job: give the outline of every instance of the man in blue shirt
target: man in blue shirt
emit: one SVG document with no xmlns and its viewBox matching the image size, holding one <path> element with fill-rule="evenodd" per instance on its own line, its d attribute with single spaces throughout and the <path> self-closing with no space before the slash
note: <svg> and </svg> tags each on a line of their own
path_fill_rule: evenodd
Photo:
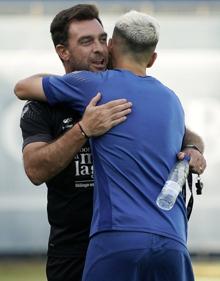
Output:
<svg viewBox="0 0 220 281">
<path fill-rule="evenodd" d="M 103 136 L 91 139 L 94 161 L 95 179 L 94 209 L 91 230 L 91 238 L 87 254 L 86 263 L 82 281 L 136 281 L 141 280 L 162 281 L 190 281 L 194 280 L 190 259 L 186 246 L 187 232 L 187 224 L 186 211 L 183 199 L 180 194 L 173 209 L 168 212 L 159 209 L 156 204 L 156 199 L 171 169 L 175 163 L 177 153 L 181 150 L 185 129 L 183 109 L 176 94 L 156 79 L 146 75 L 146 68 L 151 67 L 156 59 L 155 49 L 159 38 L 159 26 L 155 19 L 147 15 L 133 11 L 122 16 L 116 24 L 109 46 L 114 70 L 97 73 L 83 71 L 62 76 L 33 77 L 26 81 L 24 90 L 36 98 L 47 100 L 51 105 L 59 103 L 67 103 L 70 107 L 83 113 L 90 99 L 100 92 L 102 93 L 101 104 L 119 97 L 131 101 L 133 110 L 126 122 L 112 129 Z M 78 128 L 86 138 L 88 133 L 83 123 L 79 121 Z"/>
</svg>

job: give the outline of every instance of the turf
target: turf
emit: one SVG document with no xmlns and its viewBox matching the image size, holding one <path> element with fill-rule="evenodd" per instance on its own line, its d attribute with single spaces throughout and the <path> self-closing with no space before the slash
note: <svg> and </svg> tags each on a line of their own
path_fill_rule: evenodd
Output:
<svg viewBox="0 0 220 281">
<path fill-rule="evenodd" d="M 3 281 L 46 281 L 45 270 L 45 266 L 43 261 L 20 261 L 8 260 L 6 261 L 0 261 L 0 280 Z"/>
<path fill-rule="evenodd" d="M 193 264 L 194 272 L 197 278 L 196 279 L 196 280 L 201 281 L 207 281 L 205 280 L 212 281 L 220 281 L 220 261 L 216 261 L 214 262 L 194 262 Z"/>
</svg>

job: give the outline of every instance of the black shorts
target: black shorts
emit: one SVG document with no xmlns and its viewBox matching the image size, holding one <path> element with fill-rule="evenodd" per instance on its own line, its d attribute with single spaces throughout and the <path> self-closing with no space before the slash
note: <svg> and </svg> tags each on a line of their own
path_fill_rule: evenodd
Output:
<svg viewBox="0 0 220 281">
<path fill-rule="evenodd" d="M 81 281 L 85 260 L 85 256 L 64 257 L 58 257 L 48 256 L 47 261 L 46 270 L 47 280 L 50 281 Z"/>
</svg>

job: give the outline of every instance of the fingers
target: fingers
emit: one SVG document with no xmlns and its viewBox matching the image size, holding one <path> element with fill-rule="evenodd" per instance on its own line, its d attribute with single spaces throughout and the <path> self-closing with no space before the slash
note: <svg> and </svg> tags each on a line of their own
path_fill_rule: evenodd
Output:
<svg viewBox="0 0 220 281">
<path fill-rule="evenodd" d="M 184 151 L 179 152 L 177 156 L 179 160 L 182 160 L 186 154 L 190 156 L 190 161 L 189 163 L 191 172 L 199 174 L 202 174 L 206 168 L 206 161 L 203 155 L 198 151 L 194 149 L 188 148 L 186 149 L 184 149 Z"/>
<path fill-rule="evenodd" d="M 122 117 L 126 116 L 127 115 L 132 112 L 131 108 L 129 108 L 118 112 L 113 115 L 112 114 L 112 119 L 113 121 L 121 118 Z"/>
<path fill-rule="evenodd" d="M 113 127 L 123 122 L 127 119 L 127 115 L 130 113 L 131 113 L 132 110 L 129 107 L 128 109 L 121 111 L 113 115 L 112 114 L 112 119 L 111 126 Z"/>
<path fill-rule="evenodd" d="M 185 153 L 183 152 L 179 152 L 177 155 L 178 160 L 183 160 L 185 155 Z"/>
<path fill-rule="evenodd" d="M 192 157 L 189 164 L 190 164 L 190 169 L 191 167 L 192 172 L 196 173 L 201 174 L 203 173 L 206 167 L 206 162 L 203 156 L 201 154 L 201 157 L 195 158 L 192 159 Z"/>
<path fill-rule="evenodd" d="M 116 108 L 118 106 L 127 104 L 128 106 L 128 103 L 130 107 L 132 104 L 125 99 L 117 99 L 119 100 L 114 100 L 102 105 L 104 107 L 107 109 Z"/>
<path fill-rule="evenodd" d="M 123 117 L 129 114 L 132 110 L 131 111 L 132 103 L 127 101 L 123 99 L 120 100 L 116 100 L 100 106 L 100 109 L 102 109 L 102 112 L 108 113 L 108 118 L 112 121 L 116 121 L 114 120 L 120 119 L 119 121 L 120 123 L 125 120 Z M 115 125 L 115 122 L 114 123 Z"/>
<path fill-rule="evenodd" d="M 194 150 L 194 152 L 191 152 L 190 155 L 191 158 L 190 163 L 189 161 L 191 171 L 198 174 L 202 174 L 204 171 L 206 167 L 206 161 L 203 155 L 197 151 Z"/>
<path fill-rule="evenodd" d="M 125 121 L 127 118 L 126 116 L 121 116 L 123 117 L 118 118 L 113 121 L 112 120 L 111 127 L 114 127 Z"/>
<path fill-rule="evenodd" d="M 110 110 L 110 112 L 108 113 L 112 114 L 125 110 L 132 107 L 132 103 L 127 101 L 126 99 L 120 99 L 112 101 L 111 101 L 107 103 L 97 106 L 104 111 L 105 110 Z M 96 93 L 98 94 L 94 97 L 93 97 L 88 106 L 96 106 L 98 102 L 101 98 L 101 93 Z"/>
<path fill-rule="evenodd" d="M 196 173 L 201 174 L 205 171 L 206 167 L 206 161 L 204 158 L 203 160 L 200 164 L 200 165 L 197 170 L 199 171 Z"/>
<path fill-rule="evenodd" d="M 88 106 L 90 105 L 93 106 L 97 106 L 95 105 L 99 102 L 97 101 L 100 101 L 101 97 L 101 93 L 97 93 L 97 95 L 91 99 L 91 100 Z"/>
<path fill-rule="evenodd" d="M 131 102 L 127 102 L 113 107 L 112 106 L 111 113 L 113 114 L 119 112 L 120 112 L 127 109 L 131 109 L 132 105 L 132 104 Z"/>
<path fill-rule="evenodd" d="M 96 105 L 101 98 L 101 94 L 99 92 L 90 102 L 85 111 L 83 116 L 84 124 L 86 124 L 86 128 L 88 135 L 93 136 L 98 136 L 103 134 L 109 130 L 113 127 L 125 121 L 128 118 L 126 117 L 131 111 L 132 103 L 127 101 L 126 99 L 120 99 L 109 102 L 105 104 L 100 105 Z"/>
</svg>

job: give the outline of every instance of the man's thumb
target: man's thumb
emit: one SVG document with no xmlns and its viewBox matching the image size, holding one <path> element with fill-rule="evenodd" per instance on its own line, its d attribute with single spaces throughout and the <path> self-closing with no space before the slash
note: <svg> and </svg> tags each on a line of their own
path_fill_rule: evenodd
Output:
<svg viewBox="0 0 220 281">
<path fill-rule="evenodd" d="M 185 156 L 185 153 L 183 152 L 179 152 L 177 155 L 178 160 L 183 160 Z"/>
</svg>

